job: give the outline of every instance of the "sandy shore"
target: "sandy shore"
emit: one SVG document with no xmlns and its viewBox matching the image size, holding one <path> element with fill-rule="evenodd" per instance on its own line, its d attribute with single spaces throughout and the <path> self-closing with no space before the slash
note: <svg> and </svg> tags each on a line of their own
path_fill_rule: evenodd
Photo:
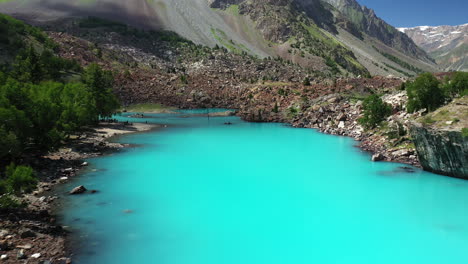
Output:
<svg viewBox="0 0 468 264">
<path fill-rule="evenodd" d="M 71 253 L 67 248 L 67 238 L 68 232 L 56 220 L 54 213 L 55 209 L 61 204 L 60 198 L 54 193 L 54 186 L 68 181 L 77 175 L 79 171 L 87 166 L 85 159 L 103 155 L 127 146 L 123 144 L 110 142 L 107 140 L 114 136 L 133 133 L 149 131 L 158 127 L 159 125 L 139 123 L 128 124 L 124 123 L 102 123 L 97 126 L 89 129 L 78 135 L 71 136 L 69 140 L 58 150 L 42 156 L 36 154 L 25 158 L 25 164 L 30 164 L 38 174 L 40 182 L 36 191 L 20 199 L 29 205 L 23 209 L 0 210 L 0 263 L 10 264 L 17 263 L 71 263 Z"/>
</svg>

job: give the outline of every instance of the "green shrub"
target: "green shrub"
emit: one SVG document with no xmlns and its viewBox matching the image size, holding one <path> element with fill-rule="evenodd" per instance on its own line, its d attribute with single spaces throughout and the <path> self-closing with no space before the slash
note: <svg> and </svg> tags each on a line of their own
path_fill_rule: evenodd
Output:
<svg viewBox="0 0 468 264">
<path fill-rule="evenodd" d="M 278 90 L 278 95 L 284 96 L 287 95 L 287 91 L 282 88 L 281 88 L 279 89 Z"/>
<path fill-rule="evenodd" d="M 1 196 L 0 197 L 0 208 L 2 209 L 21 208 L 25 206 L 25 205 L 19 202 L 15 199 L 13 198 L 9 195 L 3 195 Z"/>
<path fill-rule="evenodd" d="M 468 95 L 468 72 L 455 72 L 453 76 L 445 86 L 447 93 L 450 97 L 454 97 Z"/>
<path fill-rule="evenodd" d="M 406 90 L 407 90 L 408 98 L 407 110 L 410 112 L 414 112 L 425 108 L 429 111 L 433 111 L 440 107 L 445 101 L 444 91 L 440 87 L 440 82 L 430 73 L 424 73 L 419 76 L 415 81 L 407 85 Z"/>
<path fill-rule="evenodd" d="M 277 113 L 279 112 L 279 107 L 277 102 L 275 102 L 275 105 L 273 109 L 272 108 L 272 112 Z"/>
<path fill-rule="evenodd" d="M 188 84 L 188 79 L 186 75 L 181 75 L 180 78 L 181 83 L 184 84 Z"/>
<path fill-rule="evenodd" d="M 28 193 L 35 189 L 37 182 L 34 172 L 32 168 L 27 166 L 16 166 L 12 164 L 7 166 L 6 173 L 6 182 L 8 193 L 19 194 L 24 193 Z"/>
<path fill-rule="evenodd" d="M 358 120 L 365 128 L 370 129 L 375 127 L 381 123 L 387 117 L 391 114 L 392 110 L 391 106 L 383 101 L 378 95 L 371 95 L 365 99 L 363 103 L 363 117 Z"/>
<path fill-rule="evenodd" d="M 468 137 L 468 128 L 463 128 L 462 131 L 462 136 L 464 137 Z"/>
<path fill-rule="evenodd" d="M 305 77 L 303 81 L 303 85 L 308 86 L 312 85 L 311 84 L 309 77 Z"/>
</svg>

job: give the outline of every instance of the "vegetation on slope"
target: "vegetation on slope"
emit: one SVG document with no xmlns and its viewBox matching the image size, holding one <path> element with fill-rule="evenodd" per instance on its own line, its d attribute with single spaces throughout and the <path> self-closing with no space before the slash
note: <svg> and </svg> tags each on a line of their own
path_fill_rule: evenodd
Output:
<svg viewBox="0 0 468 264">
<path fill-rule="evenodd" d="M 57 57 L 49 47 L 55 47 L 54 43 L 40 30 L 6 16 L 2 16 L 2 30 L 10 33 L 9 40 L 2 43 L 7 49 L 13 50 L 12 46 L 17 47 L 23 47 L 18 53 L 12 63 L 7 63 L 0 72 L 0 195 L 8 195 L 1 198 L 0 206 L 12 206 L 16 203 L 9 195 L 13 194 L 18 195 L 22 193 L 31 191 L 37 181 L 31 168 L 24 166 L 15 166 L 14 163 L 27 153 L 44 152 L 56 147 L 71 134 L 85 126 L 95 124 L 101 118 L 109 117 L 118 109 L 119 105 L 111 90 L 113 79 L 111 73 L 94 64 L 83 70 L 76 62 Z M 67 77 L 72 74 L 81 76 L 75 82 L 67 81 Z M 35 43 L 38 38 L 43 45 Z"/>
<path fill-rule="evenodd" d="M 363 117 L 359 119 L 359 123 L 363 125 L 365 128 L 370 129 L 374 128 L 380 124 L 387 117 L 392 113 L 392 109 L 390 105 L 382 101 L 382 99 L 378 95 L 374 94 L 366 98 L 363 103 Z"/>
<path fill-rule="evenodd" d="M 404 61 L 393 55 L 382 51 L 373 46 L 375 50 L 376 50 L 385 57 L 399 65 L 404 68 L 413 72 L 417 73 L 421 73 L 424 71 Z"/>
<path fill-rule="evenodd" d="M 429 111 L 434 111 L 445 103 L 450 101 L 455 98 L 468 95 L 468 73 L 464 72 L 458 72 L 440 82 L 436 77 L 429 73 L 422 74 L 412 82 L 405 84 L 408 95 L 408 103 L 407 107 L 409 112 L 417 111 L 422 109 L 426 109 Z"/>
<path fill-rule="evenodd" d="M 329 67 L 331 75 L 346 75 L 348 72 L 356 75 L 368 75 L 367 69 L 358 62 L 353 53 L 339 42 L 330 34 L 320 28 L 322 20 L 327 21 L 328 17 L 316 22 L 317 18 L 310 8 L 299 6 L 293 1 L 283 1 L 279 2 L 269 1 L 245 1 L 237 5 L 232 5 L 227 7 L 226 12 L 230 14 L 237 12 L 241 15 L 248 16 L 255 24 L 256 30 L 262 33 L 264 39 L 269 42 L 271 46 L 289 45 L 288 55 L 283 54 L 282 57 L 294 57 L 299 61 L 311 61 L 324 64 Z M 317 57 L 323 58 L 322 62 Z M 225 41 L 221 44 L 225 45 Z"/>
</svg>

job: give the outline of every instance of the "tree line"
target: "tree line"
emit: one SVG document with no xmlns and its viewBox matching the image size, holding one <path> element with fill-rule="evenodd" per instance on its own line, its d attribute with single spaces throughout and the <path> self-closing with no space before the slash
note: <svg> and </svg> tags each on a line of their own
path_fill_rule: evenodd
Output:
<svg viewBox="0 0 468 264">
<path fill-rule="evenodd" d="M 11 202 L 4 194 L 18 194 L 32 190 L 36 181 L 33 170 L 28 167 L 14 165 L 15 160 L 27 152 L 36 151 L 47 151 L 56 147 L 71 134 L 81 129 L 85 126 L 96 124 L 100 118 L 106 118 L 112 116 L 120 106 L 116 96 L 112 93 L 113 79 L 112 72 L 104 70 L 96 64 L 92 64 L 83 69 L 77 62 L 55 56 L 50 50 L 44 49 L 41 53 L 32 46 L 27 46 L 20 51 L 12 64 L 3 66 L 0 72 L 0 195 L 4 195 L 0 200 L 0 207 Z"/>
<path fill-rule="evenodd" d="M 407 111 L 411 113 L 424 109 L 431 112 L 437 109 L 455 98 L 468 95 L 468 72 L 456 72 L 442 80 L 438 80 L 432 73 L 424 73 L 420 75 L 413 81 L 409 81 L 402 84 L 401 89 L 407 91 L 408 98 Z M 392 111 L 391 106 L 384 102 L 379 96 L 374 94 L 366 98 L 363 103 L 363 117 L 358 120 L 363 126 L 369 129 L 374 128 L 391 115 Z"/>
</svg>

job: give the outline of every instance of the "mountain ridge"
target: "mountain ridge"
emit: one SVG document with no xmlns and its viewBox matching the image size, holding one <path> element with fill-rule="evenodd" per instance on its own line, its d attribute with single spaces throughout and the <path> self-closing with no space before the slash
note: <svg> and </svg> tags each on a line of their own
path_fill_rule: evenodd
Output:
<svg viewBox="0 0 468 264">
<path fill-rule="evenodd" d="M 366 20 L 372 28 L 378 28 L 385 37 L 372 37 L 372 30 L 363 30 L 367 26 L 354 23 L 348 16 L 330 5 L 318 0 L 309 1 L 301 0 L 262 0 L 258 1 L 236 0 L 192 0 L 189 6 L 185 0 L 119 0 L 115 1 L 105 0 L 97 0 L 86 2 L 75 0 L 66 2 L 62 0 L 32 0 L 25 3 L 15 0 L 0 4 L 0 10 L 31 22 L 48 22 L 62 18 L 94 16 L 118 21 L 145 28 L 170 30 L 198 44 L 214 47 L 216 45 L 224 46 L 233 52 L 241 53 L 245 52 L 262 58 L 279 56 L 291 62 L 316 71 L 321 71 L 327 68 L 331 74 L 350 75 L 372 75 L 414 76 L 420 71 L 437 71 L 436 65 L 411 41 L 399 41 L 394 45 L 385 39 L 394 39 L 393 35 L 388 35 L 380 29 L 386 27 L 383 21 L 374 19 L 373 10 L 361 7 L 356 1 L 346 0 L 361 10 L 366 10 Z M 406 63 L 413 67 L 405 67 Z"/>
<path fill-rule="evenodd" d="M 437 61 L 438 64 L 445 70 L 468 71 L 468 23 L 466 24 L 452 26 L 448 25 L 434 26 L 420 26 L 408 28 L 397 28 L 402 32 L 408 35 L 418 45 Z"/>
</svg>

